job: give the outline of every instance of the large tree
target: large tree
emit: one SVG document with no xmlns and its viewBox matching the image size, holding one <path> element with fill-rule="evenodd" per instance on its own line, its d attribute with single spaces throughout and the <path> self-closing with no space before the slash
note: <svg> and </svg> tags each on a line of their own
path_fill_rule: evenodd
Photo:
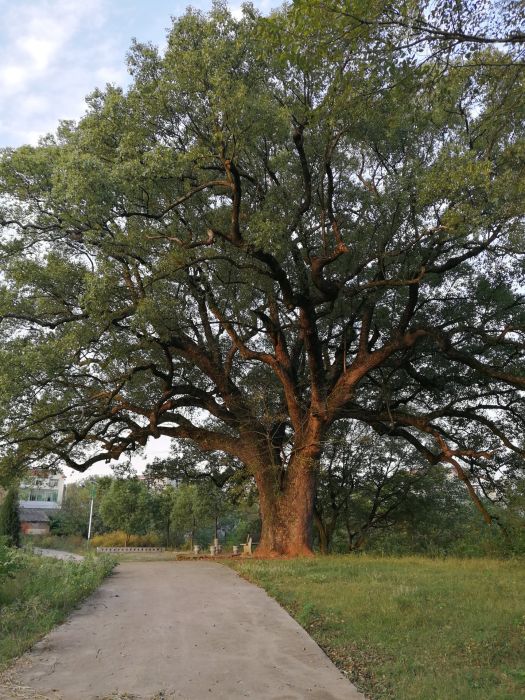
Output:
<svg viewBox="0 0 525 700">
<path fill-rule="evenodd" d="M 496 45 L 505 47 L 506 52 L 505 63 L 510 59 L 515 63 L 523 64 L 525 53 L 525 17 L 523 0 L 440 0 L 436 2 L 422 2 L 418 0 L 408 0 L 386 4 L 380 0 L 372 0 L 362 3 L 351 0 L 294 0 L 294 6 L 311 21 L 321 14 L 328 16 L 336 31 L 342 31 L 346 37 L 364 32 L 369 44 L 387 45 L 389 51 L 399 51 L 414 56 L 414 48 L 418 47 L 418 60 L 424 62 L 432 61 L 437 57 L 460 55 L 469 59 L 478 60 L 483 54 L 476 55 L 483 47 Z"/>
<path fill-rule="evenodd" d="M 119 459 L 162 435 L 196 442 L 202 450 L 223 452 L 242 463 L 257 482 L 262 520 L 260 554 L 309 554 L 316 472 L 329 427 L 341 419 L 364 422 L 378 432 L 407 441 L 432 464 L 448 463 L 463 481 L 488 523 L 492 517 L 478 497 L 479 488 L 492 490 L 497 470 L 514 468 L 523 458 L 524 314 L 523 299 L 524 128 L 523 73 L 501 49 L 483 48 L 498 61 L 467 65 L 458 51 L 439 70 L 376 43 L 372 52 L 365 31 L 347 36 L 322 15 L 306 27 L 299 10 L 279 13 L 264 23 L 249 7 L 238 21 L 219 3 L 207 17 L 192 11 L 174 22 L 163 56 L 151 45 L 134 44 L 129 54 L 130 88 L 97 90 L 88 99 L 88 111 L 78 124 L 67 123 L 37 146 L 5 150 L 0 164 L 1 202 L 0 405 L 2 465 L 6 471 L 35 462 L 63 463 L 82 471 L 98 461 Z"/>
</svg>

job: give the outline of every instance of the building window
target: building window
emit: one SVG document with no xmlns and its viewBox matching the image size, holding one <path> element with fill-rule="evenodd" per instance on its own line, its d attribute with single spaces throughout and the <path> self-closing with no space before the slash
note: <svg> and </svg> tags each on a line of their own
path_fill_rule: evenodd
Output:
<svg viewBox="0 0 525 700">
<path fill-rule="evenodd" d="M 37 491 L 31 491 L 29 498 L 30 501 L 45 502 L 58 502 L 58 491 L 54 490 L 41 490 Z"/>
</svg>

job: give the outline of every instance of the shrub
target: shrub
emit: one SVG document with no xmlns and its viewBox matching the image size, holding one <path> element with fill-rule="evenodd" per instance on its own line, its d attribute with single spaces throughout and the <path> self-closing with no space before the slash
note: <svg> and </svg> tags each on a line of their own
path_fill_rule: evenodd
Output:
<svg viewBox="0 0 525 700">
<path fill-rule="evenodd" d="M 156 533 L 151 533 L 144 535 L 128 535 L 123 531 L 115 531 L 108 533 L 94 536 L 91 541 L 93 547 L 122 547 L 126 546 L 126 540 L 128 540 L 127 546 L 134 547 L 138 547 L 159 546 L 159 537 Z"/>
<path fill-rule="evenodd" d="M 31 535 L 25 536 L 22 540 L 24 547 L 30 547 L 34 546 L 46 549 L 54 549 L 66 551 L 70 551 L 83 553 L 85 549 L 85 540 L 79 535 L 73 535 L 67 536 L 50 534 L 48 535 Z"/>
<path fill-rule="evenodd" d="M 16 488 L 12 487 L 8 491 L 0 508 L 0 536 L 5 536 L 7 545 L 20 547 L 20 522 L 18 510 L 18 493 Z"/>
<path fill-rule="evenodd" d="M 18 553 L 8 546 L 5 536 L 4 538 L 0 538 L 0 583 L 7 578 L 12 578 L 20 565 L 20 558 Z"/>
</svg>

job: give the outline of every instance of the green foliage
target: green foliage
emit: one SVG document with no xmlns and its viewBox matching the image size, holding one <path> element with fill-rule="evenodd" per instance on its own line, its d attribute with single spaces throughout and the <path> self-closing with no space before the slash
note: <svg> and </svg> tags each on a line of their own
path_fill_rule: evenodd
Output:
<svg viewBox="0 0 525 700">
<path fill-rule="evenodd" d="M 158 480 L 169 479 L 178 482 L 179 486 L 174 490 L 170 487 L 166 487 L 157 494 L 168 503 L 170 498 L 177 502 L 179 489 L 191 485 L 196 487 L 191 491 L 193 506 L 198 513 L 195 524 L 194 537 L 200 545 L 206 546 L 216 537 L 224 541 L 228 546 L 245 542 L 248 534 L 259 535 L 260 529 L 257 492 L 254 487 L 253 479 L 241 462 L 219 452 L 204 452 L 190 442 L 174 445 L 171 456 L 163 460 L 155 460 L 146 467 L 145 478 L 153 484 Z M 175 519 L 173 533 L 176 544 L 181 545 L 184 541 L 184 535 L 192 529 L 191 509 L 185 497 L 186 504 L 180 509 L 184 512 Z"/>
<path fill-rule="evenodd" d="M 333 660 L 366 695 L 377 700 L 446 700 L 453 698 L 476 700 L 481 696 L 493 700 L 508 700 L 522 696 L 525 689 L 523 670 L 525 647 L 523 628 L 525 569 L 521 560 L 505 561 L 485 559 L 431 559 L 420 557 L 399 558 L 347 555 L 288 561 L 236 561 L 229 562 L 240 574 L 264 588 L 291 612 Z"/>
<path fill-rule="evenodd" d="M 149 531 L 151 520 L 150 495 L 146 485 L 137 478 L 113 479 L 109 488 L 103 496 L 100 505 L 100 515 L 105 526 L 109 528 L 123 530 L 128 537 L 133 534 L 144 534 Z"/>
<path fill-rule="evenodd" d="M 0 537 L 4 537 L 9 545 L 19 547 L 20 545 L 20 526 L 18 494 L 18 489 L 12 486 L 7 492 L 2 503 L 0 505 Z"/>
<path fill-rule="evenodd" d="M 485 556 L 496 557 L 522 553 L 525 522 L 522 498 L 523 482 L 512 480 L 506 495 L 503 489 L 499 500 L 494 503 L 484 498 L 484 505 L 495 517 L 492 527 L 486 524 L 473 504 L 463 483 L 448 469 L 442 465 L 428 466 L 418 453 L 402 445 L 390 436 L 373 436 L 370 430 L 341 423 L 330 434 L 319 472 L 315 511 L 317 530 L 316 542 L 322 552 L 342 552 L 362 549 L 366 551 L 392 555 L 423 554 L 434 556 L 450 555 L 476 557 Z"/>
<path fill-rule="evenodd" d="M 13 550 L 12 546 L 6 537 L 0 537 L 0 583 L 3 583 L 4 580 L 8 578 L 12 578 L 20 565 L 20 554 Z"/>
<path fill-rule="evenodd" d="M 525 479 L 509 484 L 506 495 L 506 502 L 498 510 L 499 522 L 506 532 L 505 545 L 508 554 L 515 554 L 521 556 L 525 556 Z"/>
<path fill-rule="evenodd" d="M 111 482 L 106 476 L 98 479 L 92 479 L 82 482 L 67 485 L 64 499 L 60 510 L 52 516 L 51 525 L 51 531 L 59 536 L 79 535 L 87 539 L 91 499 L 94 494 L 94 502 L 92 524 L 92 534 L 105 531 L 100 512 L 100 503 Z"/>
<path fill-rule="evenodd" d="M 93 536 L 90 542 L 93 548 L 100 547 L 122 547 L 126 546 L 133 547 L 155 547 L 159 545 L 159 537 L 154 533 L 150 533 L 142 535 L 130 535 L 123 531 L 115 531 Z"/>
<path fill-rule="evenodd" d="M 203 521 L 209 517 L 209 513 L 206 502 L 202 497 L 202 491 L 194 484 L 183 484 L 175 490 L 172 511 L 172 519 L 174 527 L 180 534 L 184 536 L 189 535 L 189 541 L 190 547 L 193 547 L 196 529 L 203 526 Z"/>
<path fill-rule="evenodd" d="M 175 489 L 170 484 L 159 490 L 151 492 L 152 523 L 155 530 L 158 534 L 158 536 L 165 546 L 171 546 L 173 538 L 172 525 L 172 513 L 176 495 Z"/>
<path fill-rule="evenodd" d="M 51 533 L 47 535 L 28 535 L 22 538 L 22 547 L 30 550 L 34 547 L 40 547 L 46 549 L 53 549 L 82 555 L 86 555 L 86 541 L 81 535 L 71 535 L 53 534 Z"/>
<path fill-rule="evenodd" d="M 390 555 L 423 554 L 435 556 L 482 557 L 508 557 L 524 554 L 525 515 L 522 503 L 522 481 L 512 485 L 509 499 L 497 505 L 486 502 L 496 518 L 491 526 L 483 522 L 461 484 L 451 480 L 451 476 L 442 470 L 432 470 L 422 481 L 417 493 L 409 496 L 396 521 L 391 527 L 373 531 L 365 547 L 366 552 L 379 552 Z"/>
</svg>

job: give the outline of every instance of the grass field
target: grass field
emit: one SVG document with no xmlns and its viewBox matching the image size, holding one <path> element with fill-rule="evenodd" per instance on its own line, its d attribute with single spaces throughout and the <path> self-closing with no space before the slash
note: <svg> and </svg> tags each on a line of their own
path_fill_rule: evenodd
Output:
<svg viewBox="0 0 525 700">
<path fill-rule="evenodd" d="M 332 556 L 306 560 L 270 561 L 246 560 L 229 562 L 241 575 L 264 588 L 289 611 L 358 687 L 374 700 L 514 700 L 525 697 L 525 562 L 516 560 L 399 558 Z"/>
<path fill-rule="evenodd" d="M 5 668 L 10 661 L 21 654 L 53 627 L 64 619 L 71 610 L 88 595 L 96 589 L 113 568 L 114 562 L 110 557 L 88 558 L 81 563 L 56 560 L 20 552 L 18 556 L 19 560 L 19 567 L 15 572 L 14 578 L 4 579 L 0 585 L 0 670 Z"/>
</svg>

